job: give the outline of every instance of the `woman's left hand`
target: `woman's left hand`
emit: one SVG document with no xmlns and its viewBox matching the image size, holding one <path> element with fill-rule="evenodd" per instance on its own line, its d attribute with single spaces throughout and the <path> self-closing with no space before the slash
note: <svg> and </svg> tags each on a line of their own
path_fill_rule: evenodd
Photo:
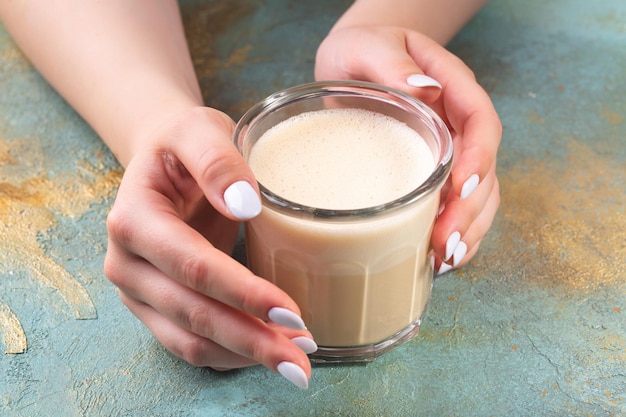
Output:
<svg viewBox="0 0 626 417">
<path fill-rule="evenodd" d="M 452 134 L 455 154 L 450 178 L 442 190 L 441 211 L 433 230 L 431 241 L 435 257 L 436 272 L 442 273 L 467 263 L 477 251 L 481 241 L 491 226 L 500 202 L 498 181 L 496 177 L 496 157 L 502 133 L 500 120 L 487 93 L 478 83 L 472 71 L 458 58 L 436 42 L 424 35 L 408 29 L 390 26 L 355 26 L 332 31 L 319 47 L 316 59 L 315 76 L 317 80 L 345 79 L 376 82 L 411 94 L 429 105 L 444 119 Z"/>
</svg>

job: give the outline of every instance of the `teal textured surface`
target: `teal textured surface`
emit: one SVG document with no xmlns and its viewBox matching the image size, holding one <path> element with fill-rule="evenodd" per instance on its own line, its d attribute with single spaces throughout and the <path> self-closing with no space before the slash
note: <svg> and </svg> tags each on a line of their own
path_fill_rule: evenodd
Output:
<svg viewBox="0 0 626 417">
<path fill-rule="evenodd" d="M 258 367 L 224 373 L 195 368 L 170 355 L 121 303 L 113 286 L 101 273 L 107 241 L 104 221 L 122 172 L 117 162 L 91 130 L 28 64 L 0 25 L 0 335 L 0 398 L 0 415 L 7 416 L 456 416 L 626 415 L 626 1 L 587 2 L 582 0 L 524 1 L 493 0 L 448 46 L 468 63 L 493 99 L 505 127 L 498 168 L 502 192 L 501 209 L 479 252 L 468 266 L 437 278 L 420 336 L 368 365 L 314 366 L 309 390 L 299 390 L 271 371 Z M 311 80 L 316 45 L 350 1 L 215 2 L 198 0 L 181 2 L 195 64 L 207 104 L 220 107 L 236 119 L 256 101 L 277 90 Z"/>
</svg>

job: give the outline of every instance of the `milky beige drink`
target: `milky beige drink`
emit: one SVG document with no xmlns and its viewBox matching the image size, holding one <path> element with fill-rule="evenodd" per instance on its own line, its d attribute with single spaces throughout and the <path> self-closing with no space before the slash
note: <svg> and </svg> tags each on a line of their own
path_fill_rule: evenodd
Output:
<svg viewBox="0 0 626 417">
<path fill-rule="evenodd" d="M 400 104 L 389 104 L 388 91 L 376 86 L 354 86 L 335 86 L 341 93 L 329 96 L 323 90 L 315 100 L 308 89 L 307 99 L 314 105 L 296 99 L 295 110 L 288 103 L 271 112 L 247 122 L 243 130 L 239 124 L 236 140 L 260 184 L 264 198 L 262 213 L 246 225 L 246 241 L 249 266 L 254 272 L 281 287 L 298 303 L 304 320 L 319 346 L 318 357 L 329 360 L 366 360 L 415 335 L 430 296 L 433 272 L 428 256 L 430 235 L 439 204 L 439 189 L 448 173 L 451 148 L 449 143 L 438 144 L 436 127 L 427 127 L 428 123 L 401 106 L 407 98 L 393 96 Z M 382 89 L 385 99 L 381 104 L 377 97 L 362 97 L 364 89 L 370 95 L 375 88 Z M 446 150 L 445 164 L 442 164 L 442 149 Z M 355 88 L 360 96 L 351 96 Z"/>
</svg>

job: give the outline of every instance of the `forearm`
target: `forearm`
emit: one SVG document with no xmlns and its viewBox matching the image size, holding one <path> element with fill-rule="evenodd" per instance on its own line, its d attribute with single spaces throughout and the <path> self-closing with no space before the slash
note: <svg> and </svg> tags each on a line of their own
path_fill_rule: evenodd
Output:
<svg viewBox="0 0 626 417">
<path fill-rule="evenodd" d="M 486 4 L 489 0 L 356 0 L 353 4 L 336 23 L 332 30 L 353 26 L 382 25 L 397 26 L 415 30 L 428 36 L 443 45 L 447 43 L 471 18 L 478 10 Z"/>
<path fill-rule="evenodd" d="M 166 116 L 189 107 L 203 104 L 188 50 L 176 0 L 108 0 L 104 1 L 78 0 L 53 1 L 49 0 L 0 1 L 0 17 L 12 36 L 34 65 L 55 89 L 75 108 L 103 139 L 125 166 L 135 151 Z"/>
</svg>

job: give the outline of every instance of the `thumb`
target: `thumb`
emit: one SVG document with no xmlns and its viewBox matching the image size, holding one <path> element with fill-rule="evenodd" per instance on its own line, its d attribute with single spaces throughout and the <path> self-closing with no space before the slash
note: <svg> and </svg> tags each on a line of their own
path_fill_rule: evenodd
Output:
<svg viewBox="0 0 626 417">
<path fill-rule="evenodd" d="M 258 215 L 261 210 L 261 202 L 257 183 L 251 170 L 230 139 L 235 125 L 232 119 L 220 111 L 206 107 L 199 107 L 188 113 L 179 124 L 179 136 L 172 147 L 174 152 L 197 183 L 212 206 L 223 215 L 231 220 L 240 221 L 248 220 Z"/>
<path fill-rule="evenodd" d="M 370 57 L 363 57 L 360 70 L 360 79 L 378 83 L 402 91 L 415 97 L 427 103 L 432 103 L 438 99 L 442 90 L 442 85 L 435 79 L 425 74 L 403 47 L 398 44 L 393 44 L 393 47 L 382 48 L 378 53 L 374 54 Z"/>
<path fill-rule="evenodd" d="M 427 103 L 433 103 L 440 96 L 442 87 L 440 82 L 425 74 L 407 49 L 409 47 L 407 35 L 403 30 L 397 28 L 371 27 L 369 28 L 347 28 L 331 34 L 320 46 L 316 60 L 316 74 L 318 79 L 327 79 L 331 78 L 360 80 L 373 82 L 403 91 Z"/>
</svg>

